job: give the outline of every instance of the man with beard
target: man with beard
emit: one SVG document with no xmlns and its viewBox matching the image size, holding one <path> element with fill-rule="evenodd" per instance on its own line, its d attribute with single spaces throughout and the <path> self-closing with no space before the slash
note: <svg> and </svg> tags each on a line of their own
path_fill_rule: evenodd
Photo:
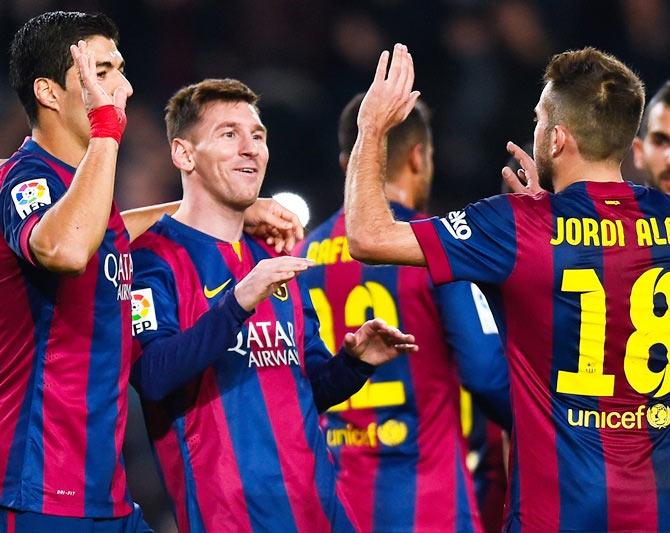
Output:
<svg viewBox="0 0 670 533">
<path fill-rule="evenodd" d="M 352 256 L 363 261 L 428 266 L 435 284 L 467 279 L 487 285 L 487 297 L 498 317 L 509 363 L 513 421 L 507 529 L 593 531 L 667 531 L 670 490 L 666 475 L 670 446 L 666 425 L 670 386 L 667 352 L 670 347 L 670 254 L 668 234 L 670 227 L 670 199 L 662 192 L 624 182 L 619 167 L 636 134 L 644 105 L 644 87 L 636 75 L 619 60 L 592 48 L 558 54 L 551 59 L 544 73 L 545 84 L 535 111 L 534 153 L 540 186 L 553 185 L 554 193 L 495 196 L 438 218 L 408 223 L 394 221 L 382 193 L 386 133 L 406 116 L 419 96 L 412 88 L 414 75 L 411 57 L 404 45 L 396 45 L 387 77 L 388 51 L 382 54 L 373 83 L 365 97 L 358 118 L 359 134 L 348 169 L 345 196 L 346 229 Z"/>
<path fill-rule="evenodd" d="M 666 193 L 670 193 L 670 81 L 666 81 L 659 91 L 653 96 L 644 112 L 639 133 L 633 143 L 634 162 L 636 167 L 647 172 L 651 179 L 651 185 Z"/>
</svg>

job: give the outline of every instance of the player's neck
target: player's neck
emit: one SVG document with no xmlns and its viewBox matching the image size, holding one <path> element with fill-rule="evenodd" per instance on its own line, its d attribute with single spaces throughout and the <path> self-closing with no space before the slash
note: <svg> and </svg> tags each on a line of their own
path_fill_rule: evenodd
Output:
<svg viewBox="0 0 670 533">
<path fill-rule="evenodd" d="M 621 172 L 620 164 L 612 161 L 594 162 L 582 160 L 570 165 L 566 165 L 566 169 L 557 169 L 556 178 L 554 181 L 554 191 L 558 193 L 574 183 L 585 181 L 594 182 L 622 182 L 623 178 Z"/>
<path fill-rule="evenodd" d="M 384 191 L 387 198 L 390 202 L 394 202 L 410 209 L 415 209 L 415 205 L 414 196 L 410 188 L 403 186 L 401 182 L 394 181 L 384 183 Z"/>
<path fill-rule="evenodd" d="M 81 139 L 64 129 L 34 127 L 31 133 L 32 138 L 39 146 L 58 159 L 75 168 L 80 164 L 86 152 L 87 147 L 82 145 Z"/>
<path fill-rule="evenodd" d="M 185 188 L 183 198 L 179 208 L 172 216 L 180 222 L 220 240 L 228 242 L 236 242 L 240 240 L 243 230 L 244 212 L 217 201 L 203 191 L 197 193 Z"/>
</svg>

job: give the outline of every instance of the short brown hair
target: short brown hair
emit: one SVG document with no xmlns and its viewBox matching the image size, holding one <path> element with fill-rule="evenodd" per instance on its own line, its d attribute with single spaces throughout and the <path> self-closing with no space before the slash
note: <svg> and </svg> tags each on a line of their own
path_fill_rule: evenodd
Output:
<svg viewBox="0 0 670 533">
<path fill-rule="evenodd" d="M 165 108 L 165 119 L 169 143 L 176 137 L 182 137 L 199 119 L 204 107 L 209 103 L 214 101 L 235 102 L 245 102 L 255 107 L 260 97 L 243 83 L 235 79 L 228 78 L 224 79 L 206 79 L 198 83 L 181 88 L 169 100 Z"/>
<path fill-rule="evenodd" d="M 581 155 L 587 160 L 622 160 L 631 145 L 639 126 L 645 100 L 644 85 L 635 73 L 615 57 L 588 46 L 582 50 L 564 52 L 553 57 L 549 63 L 544 74 L 544 83 L 552 83 L 547 104 L 550 126 L 562 123 L 574 134 Z"/>
<path fill-rule="evenodd" d="M 387 169 L 388 179 L 392 179 L 394 175 L 406 160 L 410 149 L 417 144 L 426 146 L 432 142 L 432 134 L 430 124 L 430 111 L 422 101 L 418 100 L 404 121 L 392 128 L 389 132 L 387 144 L 387 152 L 388 156 Z M 340 153 L 350 156 L 352 150 L 358 134 L 357 117 L 365 93 L 359 93 L 350 100 L 341 113 L 339 121 L 338 134 Z"/>
</svg>

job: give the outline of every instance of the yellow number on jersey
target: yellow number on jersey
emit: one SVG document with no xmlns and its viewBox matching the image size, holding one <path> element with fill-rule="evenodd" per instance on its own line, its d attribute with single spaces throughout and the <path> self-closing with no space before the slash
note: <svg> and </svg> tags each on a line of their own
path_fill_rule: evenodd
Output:
<svg viewBox="0 0 670 533">
<path fill-rule="evenodd" d="M 631 387 L 638 393 L 660 397 L 670 393 L 670 375 L 667 359 L 662 370 L 654 371 L 649 368 L 650 349 L 657 344 L 666 354 L 670 348 L 670 313 L 667 309 L 667 304 L 670 300 L 670 272 L 664 272 L 662 268 L 653 268 L 643 273 L 634 283 L 630 297 L 630 317 L 635 330 L 628 339 L 623 363 L 625 376 Z M 565 292 L 580 292 L 581 315 L 578 372 L 559 370 L 556 391 L 562 393 L 595 396 L 613 396 L 615 375 L 603 373 L 606 317 L 605 291 L 594 269 L 564 270 L 561 289 Z M 663 295 L 665 310 L 659 315 L 655 305 L 656 296 Z"/>
<path fill-rule="evenodd" d="M 383 319 L 391 326 L 398 327 L 399 323 L 397 311 L 392 295 L 384 286 L 376 282 L 369 281 L 357 286 L 349 293 L 345 303 L 345 326 L 350 327 L 358 327 L 364 324 L 366 320 L 367 310 L 371 309 L 374 317 Z M 373 383 L 368 380 L 363 387 L 348 400 L 330 408 L 329 411 L 342 411 L 350 408 L 355 409 L 382 407 L 405 404 L 406 398 L 403 381 L 394 381 Z M 328 301 L 324 291 L 320 288 L 312 288 L 309 292 L 320 322 L 320 334 L 331 353 L 336 353 L 333 314 L 332 307 Z"/>
</svg>

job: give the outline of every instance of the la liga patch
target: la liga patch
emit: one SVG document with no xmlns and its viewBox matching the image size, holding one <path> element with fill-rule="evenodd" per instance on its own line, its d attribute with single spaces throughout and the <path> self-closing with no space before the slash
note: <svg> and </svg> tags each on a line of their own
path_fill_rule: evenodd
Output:
<svg viewBox="0 0 670 533">
<path fill-rule="evenodd" d="M 152 290 L 149 288 L 133 291 L 132 292 L 131 304 L 132 310 L 132 330 L 134 336 L 146 330 L 157 330 L 157 323 Z"/>
<path fill-rule="evenodd" d="M 41 207 L 52 204 L 50 193 L 46 178 L 36 178 L 18 184 L 13 187 L 11 191 L 11 196 L 19 216 L 24 219 L 33 212 Z"/>
</svg>

